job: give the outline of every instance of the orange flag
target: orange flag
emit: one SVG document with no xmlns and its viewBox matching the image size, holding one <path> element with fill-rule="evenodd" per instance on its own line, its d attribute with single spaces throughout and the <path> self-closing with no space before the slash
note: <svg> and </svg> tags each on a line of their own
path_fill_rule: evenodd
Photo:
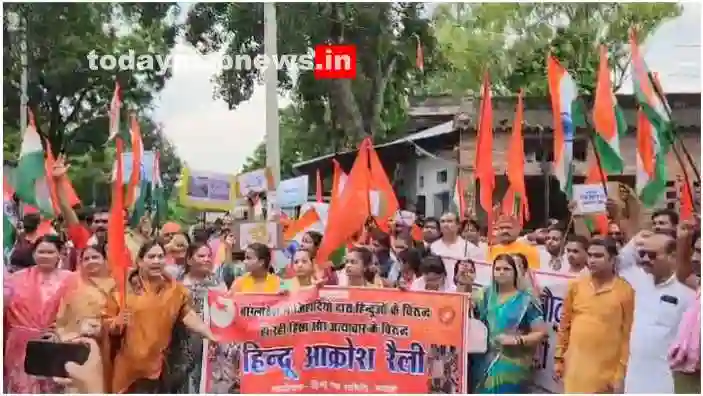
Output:
<svg viewBox="0 0 703 396">
<path fill-rule="evenodd" d="M 126 294 L 126 282 L 127 272 L 131 266 L 129 252 L 126 245 L 125 236 L 124 201 L 123 176 L 122 160 L 123 146 L 122 138 L 116 136 L 115 140 L 116 146 L 116 162 L 115 179 L 113 183 L 112 199 L 109 217 L 107 235 L 108 261 L 112 275 L 117 284 L 120 295 L 120 303 L 123 307 Z"/>
<path fill-rule="evenodd" d="M 512 128 L 512 134 L 510 139 L 507 157 L 507 178 L 509 182 L 509 188 L 503 201 L 503 213 L 508 215 L 515 216 L 519 219 L 521 226 L 527 220 L 529 220 L 529 208 L 525 184 L 524 166 L 525 162 L 523 137 L 522 128 L 524 116 L 523 115 L 523 91 L 520 90 L 516 107 L 516 113 Z"/>
<path fill-rule="evenodd" d="M 691 199 L 692 195 L 689 184 L 688 184 L 683 176 L 678 177 L 680 186 L 679 190 L 680 208 L 680 216 L 681 220 L 692 220 L 694 212 L 694 207 L 693 203 Z"/>
<path fill-rule="evenodd" d="M 55 162 L 55 158 L 53 154 L 51 145 L 49 141 L 45 138 L 46 152 L 45 166 L 46 174 L 50 176 L 47 177 L 54 213 L 59 215 L 60 211 L 58 197 L 57 187 L 54 180 L 51 176 Z M 62 184 L 63 190 L 67 196 L 67 199 L 70 206 L 73 206 L 81 203 L 81 202 L 74 189 L 68 177 L 64 177 L 61 182 Z"/>
<path fill-rule="evenodd" d="M 493 194 L 495 183 L 494 170 L 492 161 L 493 143 L 493 132 L 492 128 L 493 124 L 492 103 L 490 89 L 490 81 L 488 72 L 486 71 L 483 78 L 478 130 L 475 160 L 475 170 L 476 178 L 480 184 L 480 197 L 479 201 L 487 216 L 487 222 L 489 229 L 489 236 L 493 220 Z"/>
<path fill-rule="evenodd" d="M 390 181 L 374 148 L 370 145 L 369 152 L 369 157 L 371 177 L 371 190 L 377 191 L 380 195 L 379 199 L 380 203 L 379 208 L 379 213 L 376 219 L 379 228 L 385 232 L 389 232 L 389 220 L 397 214 L 399 210 L 399 204 Z"/>
<path fill-rule="evenodd" d="M 317 253 L 316 262 L 320 265 L 328 264 L 331 253 L 347 242 L 349 238 L 363 228 L 370 215 L 369 190 L 371 183 L 371 177 L 369 169 L 369 153 L 371 146 L 371 138 L 365 138 L 360 145 L 359 150 L 351 171 L 348 176 L 343 190 L 340 196 L 334 196 L 332 200 L 335 203 L 330 206 L 327 223 L 323 239 Z"/>
<path fill-rule="evenodd" d="M 136 115 L 132 112 L 131 117 L 130 135 L 132 150 L 132 166 L 127 193 L 125 200 L 125 207 L 129 208 L 133 206 L 137 198 L 137 190 L 140 184 L 141 172 L 141 167 L 143 151 L 143 146 L 140 128 Z"/>
<path fill-rule="evenodd" d="M 321 170 L 317 169 L 316 174 L 316 200 L 318 203 L 322 203 L 323 201 L 322 183 L 320 171 Z"/>
<path fill-rule="evenodd" d="M 333 207 L 340 197 L 346 183 L 348 175 L 344 173 L 339 162 L 335 159 L 332 160 L 334 166 L 333 175 L 333 183 L 331 192 L 330 205 L 328 212 L 331 212 Z"/>
</svg>

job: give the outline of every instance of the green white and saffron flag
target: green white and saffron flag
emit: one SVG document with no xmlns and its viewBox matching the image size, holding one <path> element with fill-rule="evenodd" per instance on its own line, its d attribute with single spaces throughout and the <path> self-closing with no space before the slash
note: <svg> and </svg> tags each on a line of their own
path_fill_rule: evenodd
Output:
<svg viewBox="0 0 703 396">
<path fill-rule="evenodd" d="M 17 167 L 15 177 L 15 187 L 16 193 L 21 201 L 37 208 L 42 215 L 46 217 L 53 217 L 53 208 L 48 180 L 46 172 L 44 153 L 40 136 L 37 132 L 33 116 L 30 111 L 29 118 L 29 124 L 24 133 Z"/>
<path fill-rule="evenodd" d="M 635 98 L 639 106 L 637 132 L 637 160 L 636 189 L 640 200 L 645 207 L 655 207 L 665 194 L 667 180 L 666 157 L 673 141 L 671 120 L 665 104 L 662 97 L 657 94 L 650 71 L 648 69 L 637 44 L 634 30 L 630 30 L 630 40 L 632 55 L 632 72 Z"/>
<path fill-rule="evenodd" d="M 600 63 L 598 74 L 593 113 L 593 122 L 596 133 L 594 137 L 595 149 L 599 155 L 600 162 L 605 174 L 621 174 L 624 170 L 624 162 L 620 148 L 620 140 L 627 130 L 627 125 L 622 110 L 618 105 L 617 100 L 613 92 L 610 77 L 610 70 L 608 64 L 608 54 L 606 46 L 601 46 Z"/>
</svg>

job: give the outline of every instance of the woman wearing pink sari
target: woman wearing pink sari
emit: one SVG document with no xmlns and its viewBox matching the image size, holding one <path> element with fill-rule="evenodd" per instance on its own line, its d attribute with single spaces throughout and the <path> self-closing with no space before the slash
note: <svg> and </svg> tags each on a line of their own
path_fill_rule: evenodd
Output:
<svg viewBox="0 0 703 396">
<path fill-rule="evenodd" d="M 4 306 L 7 330 L 4 359 L 4 391 L 8 393 L 55 393 L 57 389 L 53 381 L 28 375 L 24 370 L 25 349 L 28 341 L 38 339 L 50 332 L 56 317 L 61 298 L 70 287 L 75 276 L 72 272 L 58 268 L 60 253 L 63 244 L 57 236 L 47 235 L 38 239 L 33 246 L 32 255 L 35 265 L 12 274 L 5 278 L 4 285 L 10 298 L 5 300 Z"/>
</svg>

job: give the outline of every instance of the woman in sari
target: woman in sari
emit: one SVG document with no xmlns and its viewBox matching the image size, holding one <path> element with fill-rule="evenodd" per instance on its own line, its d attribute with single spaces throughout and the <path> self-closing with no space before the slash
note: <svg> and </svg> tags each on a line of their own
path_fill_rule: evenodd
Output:
<svg viewBox="0 0 703 396">
<path fill-rule="evenodd" d="M 35 265 L 7 276 L 4 281 L 6 293 L 10 298 L 4 301 L 4 310 L 7 328 L 7 338 L 4 351 L 4 391 L 8 393 L 56 393 L 57 387 L 52 380 L 29 376 L 24 370 L 25 351 L 28 341 L 39 339 L 49 333 L 56 317 L 61 299 L 74 285 L 75 279 L 73 272 L 57 269 L 62 243 L 57 236 L 46 235 L 36 240 L 32 249 L 32 256 Z"/>
<path fill-rule="evenodd" d="M 167 365 L 172 360 L 170 356 L 176 347 L 173 338 L 175 330 L 181 324 L 188 330 L 212 341 L 216 341 L 209 328 L 193 310 L 188 289 L 165 274 L 165 248 L 157 241 L 149 241 L 140 248 L 137 255 L 137 267 L 128 277 L 127 288 L 123 306 L 116 306 L 108 302 L 107 310 L 109 318 L 107 326 L 112 335 L 121 337 L 114 361 L 112 393 L 172 393 L 173 388 L 181 383 L 172 379 L 173 368 Z"/>
<path fill-rule="evenodd" d="M 488 327 L 489 341 L 488 351 L 474 372 L 477 386 L 475 393 L 491 393 L 495 394 L 518 393 L 527 393 L 527 384 L 530 378 L 532 361 L 536 347 L 547 333 L 547 327 L 544 321 L 542 312 L 536 300 L 522 283 L 524 279 L 513 257 L 506 254 L 500 254 L 495 259 L 492 266 L 493 280 L 478 303 L 479 317 Z"/>
<path fill-rule="evenodd" d="M 246 273 L 242 276 L 236 279 L 231 288 L 230 291 L 234 293 L 278 293 L 280 290 L 281 282 L 280 278 L 273 273 L 273 268 L 271 264 L 271 249 L 263 243 L 251 243 L 245 250 L 245 258 L 244 262 Z"/>
<path fill-rule="evenodd" d="M 207 295 L 210 290 L 226 291 L 224 284 L 216 279 L 213 274 L 212 252 L 210 246 L 203 242 L 195 242 L 190 245 L 186 256 L 187 260 L 187 266 L 180 280 L 189 291 L 193 302 L 193 308 L 200 318 L 204 320 L 204 311 L 207 300 Z M 187 338 L 187 344 L 192 361 L 186 372 L 187 378 L 176 391 L 181 394 L 200 393 L 201 373 L 202 367 L 203 341 L 201 337 L 191 332 Z"/>
<path fill-rule="evenodd" d="M 79 274 L 76 287 L 68 292 L 61 301 L 56 320 L 56 331 L 59 338 L 65 340 L 74 338 L 78 336 L 95 338 L 101 350 L 102 364 L 107 392 L 109 392 L 109 382 L 111 378 L 110 339 L 106 328 L 102 324 L 104 314 L 108 300 L 113 304 L 117 303 L 116 284 L 107 267 L 105 245 L 86 246 L 79 257 L 80 261 Z"/>
</svg>

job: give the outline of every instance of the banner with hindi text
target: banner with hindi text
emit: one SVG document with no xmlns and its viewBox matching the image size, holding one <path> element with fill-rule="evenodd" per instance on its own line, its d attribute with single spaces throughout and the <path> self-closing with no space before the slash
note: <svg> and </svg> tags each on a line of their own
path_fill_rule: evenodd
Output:
<svg viewBox="0 0 703 396">
<path fill-rule="evenodd" d="M 462 393 L 467 393 L 467 355 L 461 352 L 465 349 L 469 302 L 465 295 L 451 293 L 407 292 L 394 289 L 354 288 L 324 288 L 297 292 L 289 295 L 238 294 L 233 296 L 216 292 L 210 292 L 206 317 L 214 334 L 222 341 L 239 343 L 238 367 L 241 393 Z M 204 389 L 208 394 L 213 389 Z"/>
</svg>

